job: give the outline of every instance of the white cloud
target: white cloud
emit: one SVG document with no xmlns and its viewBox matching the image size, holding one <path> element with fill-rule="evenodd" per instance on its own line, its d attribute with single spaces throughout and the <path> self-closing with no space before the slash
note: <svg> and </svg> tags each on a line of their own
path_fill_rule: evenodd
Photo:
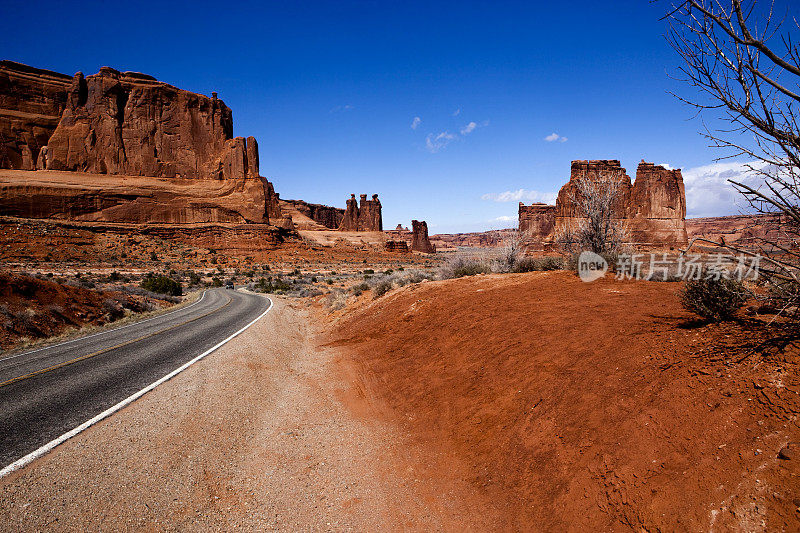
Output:
<svg viewBox="0 0 800 533">
<path fill-rule="evenodd" d="M 667 163 L 660 163 L 656 165 L 659 166 L 663 167 L 668 170 L 675 170 L 676 168 Z"/>
<path fill-rule="evenodd" d="M 348 104 L 344 105 L 340 105 L 333 108 L 328 112 L 331 113 L 336 113 L 349 111 L 355 108 L 353 107 L 355 106 Z"/>
<path fill-rule="evenodd" d="M 421 123 L 422 122 L 420 117 L 416 116 L 413 119 L 411 126 L 411 130 L 412 129 L 416 130 L 417 128 Z"/>
<path fill-rule="evenodd" d="M 544 140 L 548 142 L 552 142 L 557 141 L 562 143 L 567 141 L 568 139 L 554 132 L 544 138 Z"/>
<path fill-rule="evenodd" d="M 437 134 L 429 133 L 426 138 L 426 149 L 432 153 L 436 153 L 446 146 L 452 141 L 456 139 L 456 135 L 445 131 Z"/>
<path fill-rule="evenodd" d="M 541 192 L 533 190 L 527 190 L 522 188 L 515 191 L 507 191 L 499 193 L 487 193 L 481 196 L 481 200 L 489 200 L 497 202 L 517 202 L 524 201 L 554 204 L 557 197 L 557 192 Z"/>
<path fill-rule="evenodd" d="M 476 129 L 478 127 L 476 123 L 473 121 L 474 122 L 470 122 L 460 130 L 461 135 L 466 135 L 470 133 Z"/>
<path fill-rule="evenodd" d="M 513 221 L 515 222 L 519 219 L 517 218 L 519 217 L 503 215 L 505 216 L 499 216 L 488 221 L 491 222 L 509 222 Z"/>
<path fill-rule="evenodd" d="M 458 108 L 452 114 L 453 117 L 460 115 L 462 109 Z"/>
<path fill-rule="evenodd" d="M 687 205 L 687 218 L 733 215 L 747 210 L 747 205 L 742 196 L 728 180 L 732 179 L 756 187 L 763 182 L 761 178 L 748 170 L 746 166 L 747 162 L 720 162 L 688 169 L 683 171 Z M 764 168 L 766 164 L 758 162 L 751 162 L 753 168 Z"/>
</svg>

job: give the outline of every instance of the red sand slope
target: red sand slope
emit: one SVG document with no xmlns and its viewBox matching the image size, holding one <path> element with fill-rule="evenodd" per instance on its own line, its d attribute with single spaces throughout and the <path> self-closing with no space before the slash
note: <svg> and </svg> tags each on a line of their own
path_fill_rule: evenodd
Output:
<svg viewBox="0 0 800 533">
<path fill-rule="evenodd" d="M 533 273 L 516 275 L 482 276 L 406 287 L 347 314 L 331 328 L 331 344 L 343 346 L 342 369 L 357 376 L 351 400 L 374 415 L 391 418 L 431 452 L 433 467 L 445 472 L 458 471 L 484 494 L 503 518 L 497 527 L 532 530 L 760 530 L 800 530 L 800 453 L 790 460 L 778 459 L 779 451 L 791 441 L 800 441 L 797 419 L 800 409 L 797 353 L 748 356 L 741 343 L 755 344 L 760 335 L 744 324 L 697 326 L 677 302 L 678 283 L 598 281 L 587 285 L 568 273 Z"/>
</svg>

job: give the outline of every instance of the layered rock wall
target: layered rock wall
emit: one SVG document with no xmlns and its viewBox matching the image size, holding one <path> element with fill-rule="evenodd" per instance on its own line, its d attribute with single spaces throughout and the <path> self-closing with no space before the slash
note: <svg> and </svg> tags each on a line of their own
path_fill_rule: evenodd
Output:
<svg viewBox="0 0 800 533">
<path fill-rule="evenodd" d="M 254 138 L 233 138 L 232 111 L 214 94 L 210 97 L 181 90 L 143 74 L 119 71 L 104 66 L 99 73 L 85 78 L 81 72 L 75 75 L 68 90 L 66 105 L 59 122 L 47 145 L 46 169 L 143 176 L 230 179 L 259 176 L 257 149 Z"/>
<path fill-rule="evenodd" d="M 72 80 L 70 76 L 9 61 L 3 60 L 0 64 L 0 168 L 27 170 L 34 170 L 37 166 L 41 148 L 46 145 L 57 126 L 66 105 L 68 89 Z"/>
</svg>

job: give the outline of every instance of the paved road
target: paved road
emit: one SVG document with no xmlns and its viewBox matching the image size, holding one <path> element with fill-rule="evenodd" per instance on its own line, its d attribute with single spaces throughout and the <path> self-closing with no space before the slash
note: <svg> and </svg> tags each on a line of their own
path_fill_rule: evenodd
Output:
<svg viewBox="0 0 800 533">
<path fill-rule="evenodd" d="M 145 387 L 222 341 L 249 323 L 265 311 L 270 304 L 269 300 L 260 296 L 222 289 L 207 290 L 199 301 L 186 307 L 148 320 L 48 347 L 0 358 L 0 469 L 79 425 Z"/>
</svg>

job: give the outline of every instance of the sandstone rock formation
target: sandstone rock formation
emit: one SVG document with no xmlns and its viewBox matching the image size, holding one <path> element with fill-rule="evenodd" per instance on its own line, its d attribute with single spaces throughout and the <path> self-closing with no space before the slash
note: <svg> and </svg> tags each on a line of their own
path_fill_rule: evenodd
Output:
<svg viewBox="0 0 800 533">
<path fill-rule="evenodd" d="M 395 231 L 401 232 L 404 231 L 408 231 L 410 230 L 406 227 L 403 227 L 402 224 L 398 224 L 395 229 Z"/>
<path fill-rule="evenodd" d="M 233 137 L 232 111 L 213 92 L 211 98 L 181 90 L 146 75 L 103 67 L 99 73 L 85 78 L 80 72 L 72 77 L 3 60 L 0 64 L 0 169 L 68 171 L 22 177 L 4 174 L 0 188 L 0 215 L 141 223 L 194 223 L 219 222 L 264 223 L 283 217 L 273 185 L 259 174 L 258 146 L 254 138 Z M 116 179 L 103 181 L 98 175 L 116 175 Z"/>
<path fill-rule="evenodd" d="M 685 245 L 687 241 L 685 217 L 686 205 L 684 185 L 680 169 L 672 170 L 642 161 L 637 168 L 637 177 L 633 184 L 618 160 L 577 160 L 572 162 L 570 180 L 560 189 L 555 207 L 536 203 L 530 206 L 519 205 L 519 230 L 530 232 L 532 248 L 548 248 L 552 243 L 553 236 L 562 229 L 578 222 L 581 215 L 577 210 L 574 200 L 578 193 L 577 182 L 583 179 L 595 180 L 604 177 L 620 181 L 620 191 L 618 201 L 614 208 L 615 218 L 623 222 L 628 231 L 631 244 L 647 247 L 672 247 Z"/>
<path fill-rule="evenodd" d="M 555 225 L 555 220 L 556 206 L 540 203 L 536 203 L 526 206 L 520 202 L 518 214 L 519 216 L 519 230 L 527 242 L 533 243 L 537 251 L 541 251 L 551 243 Z"/>
<path fill-rule="evenodd" d="M 123 73 L 105 66 L 98 74 L 86 77 L 79 73 L 74 76 L 68 91 L 66 106 L 59 123 L 48 142 L 47 169 L 161 177 L 206 178 L 230 179 L 258 176 L 257 146 L 253 138 L 233 138 L 232 111 L 214 94 L 211 98 L 179 89 L 143 74 L 128 72 Z"/>
<path fill-rule="evenodd" d="M 3 60 L 0 64 L 0 168 L 31 170 L 36 169 L 41 148 L 47 144 L 58 123 L 66 105 L 67 94 L 72 78 L 66 75 Z"/>
<path fill-rule="evenodd" d="M 355 198 L 355 194 L 351 194 L 351 198 L 347 200 L 346 207 L 343 217 L 338 229 L 341 231 L 350 231 L 376 232 L 383 231 L 382 218 L 382 208 L 377 194 L 373 194 L 372 199 L 367 201 L 367 194 L 360 194 L 360 205 Z"/>
<path fill-rule="evenodd" d="M 406 253 L 409 251 L 408 244 L 403 240 L 387 240 L 385 244 L 385 249 L 387 252 L 400 253 Z"/>
<path fill-rule="evenodd" d="M 435 249 L 429 240 L 427 223 L 423 221 L 412 220 L 412 233 L 413 231 L 411 250 L 424 253 L 434 253 Z"/>
<path fill-rule="evenodd" d="M 265 223 L 268 219 L 265 212 L 267 180 L 190 180 L 47 171 L 30 171 L 0 170 L 0 215 L 13 217 L 104 222 L 182 224 L 207 223 Z"/>
</svg>

